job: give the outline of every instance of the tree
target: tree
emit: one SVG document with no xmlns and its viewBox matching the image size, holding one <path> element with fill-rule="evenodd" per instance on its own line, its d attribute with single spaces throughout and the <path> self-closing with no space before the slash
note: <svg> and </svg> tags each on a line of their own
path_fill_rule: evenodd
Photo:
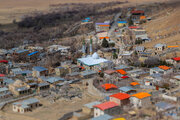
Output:
<svg viewBox="0 0 180 120">
<path fill-rule="evenodd" d="M 131 26 L 134 24 L 132 20 L 131 19 L 128 21 L 128 25 Z"/>
<path fill-rule="evenodd" d="M 146 62 L 144 62 L 147 67 L 153 67 L 160 64 L 160 62 L 158 58 L 154 57 L 149 57 L 149 58 L 144 61 Z"/>
<path fill-rule="evenodd" d="M 117 59 L 118 57 L 118 56 L 114 51 L 113 55 L 113 59 Z"/>
<path fill-rule="evenodd" d="M 109 44 L 107 40 L 106 39 L 105 37 L 102 42 L 102 45 L 101 46 L 105 48 L 109 47 Z"/>
</svg>

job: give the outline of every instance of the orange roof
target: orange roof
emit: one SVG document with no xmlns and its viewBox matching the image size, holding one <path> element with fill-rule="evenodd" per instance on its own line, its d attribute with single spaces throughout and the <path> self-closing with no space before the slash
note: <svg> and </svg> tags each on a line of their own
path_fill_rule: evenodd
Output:
<svg viewBox="0 0 180 120">
<path fill-rule="evenodd" d="M 123 75 L 126 75 L 128 73 L 122 69 L 118 70 L 116 70 L 117 72 Z"/>
<path fill-rule="evenodd" d="M 171 69 L 171 67 L 165 66 L 159 66 L 160 69 L 167 70 Z"/>
<path fill-rule="evenodd" d="M 105 39 L 103 38 L 109 39 L 109 37 L 99 37 L 99 39 Z"/>
<path fill-rule="evenodd" d="M 129 94 L 123 93 L 118 93 L 116 94 L 110 95 L 110 97 L 112 97 L 122 100 L 127 99 L 131 96 Z"/>
<path fill-rule="evenodd" d="M 129 84 L 133 86 L 140 85 L 138 82 L 133 82 Z"/>
<path fill-rule="evenodd" d="M 144 92 L 139 92 L 141 93 L 134 94 L 131 96 L 138 98 L 139 99 L 141 99 L 152 96 L 148 93 Z"/>
<path fill-rule="evenodd" d="M 168 48 L 175 48 L 180 46 L 168 46 Z"/>
<path fill-rule="evenodd" d="M 105 27 L 109 27 L 111 25 L 100 25 L 98 26 Z"/>
<path fill-rule="evenodd" d="M 140 16 L 140 18 L 141 20 L 146 18 L 146 16 Z"/>
<path fill-rule="evenodd" d="M 114 88 L 118 88 L 116 85 L 107 83 L 105 84 L 103 84 L 102 87 L 106 90 L 108 90 Z"/>
</svg>

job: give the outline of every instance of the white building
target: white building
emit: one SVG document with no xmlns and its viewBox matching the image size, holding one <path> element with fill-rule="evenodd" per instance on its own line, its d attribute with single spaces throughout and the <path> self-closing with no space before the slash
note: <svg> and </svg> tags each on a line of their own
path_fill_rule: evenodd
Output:
<svg viewBox="0 0 180 120">
<path fill-rule="evenodd" d="M 150 75 L 155 74 L 164 74 L 162 75 L 168 74 L 173 72 L 173 69 L 169 67 L 165 66 L 158 66 L 160 67 L 155 67 L 150 69 Z"/>
</svg>

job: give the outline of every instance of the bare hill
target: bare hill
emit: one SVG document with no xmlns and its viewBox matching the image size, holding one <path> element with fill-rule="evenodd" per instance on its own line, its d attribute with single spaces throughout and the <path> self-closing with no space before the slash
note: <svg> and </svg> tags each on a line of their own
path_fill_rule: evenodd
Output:
<svg viewBox="0 0 180 120">
<path fill-rule="evenodd" d="M 130 4 L 134 5 L 136 2 L 137 1 L 138 4 L 143 4 L 151 2 L 157 2 L 157 0 L 4 0 L 0 0 L 0 24 L 11 23 L 15 18 L 18 21 L 25 15 L 33 12 L 40 11 L 46 12 L 47 11 L 53 7 L 51 5 L 59 4 L 70 3 L 97 3 L 106 2 L 119 1 L 124 2 L 128 1 L 128 3 L 122 5 L 122 6 L 126 5 L 130 5 Z M 163 2 L 168 1 L 170 0 L 158 0 L 158 2 Z"/>
</svg>

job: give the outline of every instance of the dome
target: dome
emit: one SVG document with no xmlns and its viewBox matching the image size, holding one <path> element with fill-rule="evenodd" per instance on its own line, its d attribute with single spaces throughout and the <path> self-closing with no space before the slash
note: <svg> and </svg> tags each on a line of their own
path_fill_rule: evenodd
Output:
<svg viewBox="0 0 180 120">
<path fill-rule="evenodd" d="M 92 58 L 97 59 L 99 59 L 99 55 L 95 52 L 92 56 Z"/>
</svg>

